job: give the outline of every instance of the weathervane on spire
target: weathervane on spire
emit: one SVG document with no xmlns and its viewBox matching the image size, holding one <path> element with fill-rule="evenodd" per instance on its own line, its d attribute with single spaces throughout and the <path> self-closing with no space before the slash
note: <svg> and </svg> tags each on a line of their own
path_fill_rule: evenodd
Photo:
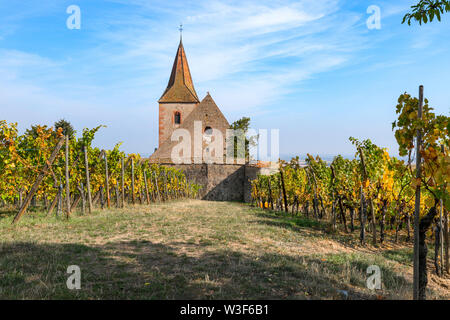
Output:
<svg viewBox="0 0 450 320">
<path fill-rule="evenodd" d="M 181 22 L 180 25 L 179 29 L 180 33 L 180 41 L 182 38 L 183 25 Z"/>
</svg>

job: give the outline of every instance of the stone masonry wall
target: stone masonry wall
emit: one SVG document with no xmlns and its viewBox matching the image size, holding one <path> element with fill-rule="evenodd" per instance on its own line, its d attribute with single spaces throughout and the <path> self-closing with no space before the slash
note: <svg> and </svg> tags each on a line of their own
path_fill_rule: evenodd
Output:
<svg viewBox="0 0 450 320">
<path fill-rule="evenodd" d="M 184 171 L 188 180 L 189 181 L 203 186 L 200 195 L 201 199 L 216 201 L 230 201 L 251 202 L 251 180 L 256 178 L 257 174 L 260 172 L 260 168 L 251 166 L 239 165 L 213 164 L 184 164 L 180 165 L 168 164 L 162 164 Z"/>
<path fill-rule="evenodd" d="M 181 125 L 174 124 L 174 116 L 175 112 L 180 112 L 181 116 L 181 124 L 195 108 L 199 104 L 193 103 L 159 103 L 159 147 L 166 140 L 171 137 L 173 131 Z"/>
</svg>

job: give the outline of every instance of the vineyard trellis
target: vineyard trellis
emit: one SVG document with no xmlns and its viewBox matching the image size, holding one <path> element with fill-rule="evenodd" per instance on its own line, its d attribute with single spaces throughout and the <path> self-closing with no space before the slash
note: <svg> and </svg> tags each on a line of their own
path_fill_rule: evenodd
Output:
<svg viewBox="0 0 450 320">
<path fill-rule="evenodd" d="M 128 203 L 135 204 L 137 198 L 140 204 L 164 201 L 175 199 L 197 197 L 200 186 L 189 182 L 183 172 L 177 169 L 150 163 L 137 154 L 126 154 L 120 150 L 120 142 L 111 150 L 102 150 L 91 145 L 96 133 L 102 126 L 91 129 L 84 129 L 81 138 L 63 136 L 62 128 L 55 130 L 51 127 L 37 125 L 33 126 L 22 135 L 18 134 L 17 123 L 10 123 L 0 120 L 0 198 L 3 206 L 12 206 L 19 209 L 12 223 L 18 222 L 31 204 L 36 206 L 38 202 L 42 203 L 48 214 L 52 214 L 56 206 L 56 214 L 60 216 L 65 209 L 66 218 L 81 205 L 81 213 L 92 212 L 94 207 L 100 204 L 101 208 L 111 208 L 111 190 L 117 208 L 124 208 Z"/>
<path fill-rule="evenodd" d="M 411 242 L 411 225 L 417 233 L 414 239 L 418 242 L 415 251 L 417 272 L 418 276 L 414 294 L 415 299 L 425 299 L 425 290 L 427 283 L 426 260 L 427 252 L 426 239 L 433 235 L 435 239 L 435 270 L 438 275 L 449 272 L 449 222 L 448 211 L 450 207 L 450 172 L 449 133 L 450 121 L 448 116 L 434 114 L 426 99 L 422 101 L 405 93 L 399 97 L 396 109 L 399 118 L 392 125 L 399 148 L 399 155 L 409 160 L 403 160 L 390 156 L 386 149 L 378 147 L 368 139 L 363 141 L 350 137 L 351 142 L 355 148 L 355 156 L 351 160 L 337 155 L 329 165 L 318 156 L 314 157 L 308 154 L 303 166 L 297 156 L 288 162 L 279 160 L 279 172 L 268 176 L 260 175 L 252 183 L 252 202 L 261 208 L 289 212 L 293 215 L 301 213 L 309 218 L 312 204 L 312 218 L 329 223 L 330 231 L 335 231 L 340 223 L 344 232 L 355 232 L 359 227 L 361 244 L 366 244 L 366 232 L 371 232 L 372 244 L 377 245 L 385 243 L 388 232 L 392 231 L 393 241 L 398 242 L 400 230 L 406 229 L 406 241 Z M 418 164 L 413 165 L 414 150 Z M 350 217 L 350 226 L 346 218 Z"/>
</svg>

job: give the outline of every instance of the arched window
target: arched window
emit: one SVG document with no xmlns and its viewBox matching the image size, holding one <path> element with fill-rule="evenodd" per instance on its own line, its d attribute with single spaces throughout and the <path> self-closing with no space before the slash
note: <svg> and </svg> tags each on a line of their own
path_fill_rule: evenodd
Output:
<svg viewBox="0 0 450 320">
<path fill-rule="evenodd" d="M 209 135 L 208 136 L 212 135 L 212 128 L 208 126 L 206 126 L 204 131 L 205 135 Z"/>
<path fill-rule="evenodd" d="M 174 117 L 174 123 L 177 124 L 181 124 L 181 113 L 179 112 L 175 112 Z"/>
</svg>

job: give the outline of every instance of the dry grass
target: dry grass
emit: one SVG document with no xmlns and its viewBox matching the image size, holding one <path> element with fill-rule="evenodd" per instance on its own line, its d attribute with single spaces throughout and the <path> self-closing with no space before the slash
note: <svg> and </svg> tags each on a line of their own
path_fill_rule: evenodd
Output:
<svg viewBox="0 0 450 320">
<path fill-rule="evenodd" d="M 325 226 L 309 219 L 288 217 L 234 203 L 189 200 L 117 210 L 95 212 L 92 216 L 73 216 L 70 221 L 37 213 L 26 216 L 17 226 L 11 226 L 12 216 L 6 213 L 0 216 L 0 298 L 7 299 L 343 299 L 342 290 L 348 292 L 348 299 L 411 299 L 411 248 L 387 242 L 384 248 L 358 247 L 356 236 L 340 233 L 331 235 L 324 232 Z M 432 299 L 450 299 L 449 278 L 440 279 L 431 275 L 428 297 Z M 366 288 L 366 268 L 374 263 L 382 269 L 383 289 L 374 293 Z M 68 290 L 66 286 L 68 265 L 79 265 L 82 273 L 82 290 Z"/>
</svg>

